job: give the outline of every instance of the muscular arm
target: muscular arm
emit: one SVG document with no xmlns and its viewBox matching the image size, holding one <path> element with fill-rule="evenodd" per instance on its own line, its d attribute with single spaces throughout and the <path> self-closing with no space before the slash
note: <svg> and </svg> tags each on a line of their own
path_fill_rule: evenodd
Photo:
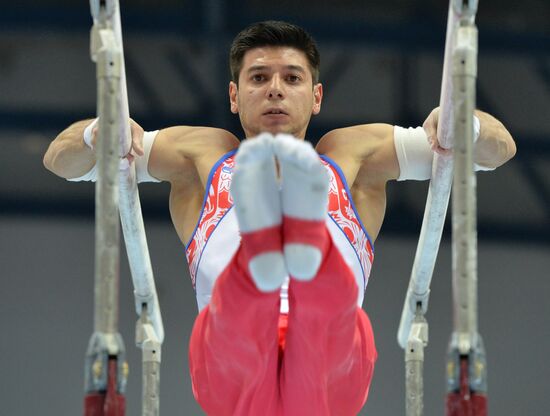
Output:
<svg viewBox="0 0 550 416">
<path fill-rule="evenodd" d="M 80 177 L 86 173 L 92 168 L 96 161 L 94 151 L 85 144 L 83 140 L 83 133 L 85 128 L 93 121 L 89 119 L 77 122 L 73 124 L 59 134 L 48 147 L 43 159 L 44 166 L 55 174 L 59 176 L 67 179 Z"/>
<path fill-rule="evenodd" d="M 149 156 L 147 167 L 148 174 L 157 179 L 170 182 L 171 186 L 170 199 L 170 209 L 175 228 L 182 241 L 186 242 L 193 230 L 200 211 L 209 172 L 215 162 L 224 154 L 237 147 L 239 143 L 236 137 L 230 133 L 220 129 L 201 127 L 178 126 L 160 130 L 155 137 Z M 72 125 L 58 135 L 50 145 L 44 157 L 44 166 L 62 178 L 77 178 L 87 173 L 96 164 L 95 153 L 83 141 L 83 130 L 90 124 L 91 120 L 83 120 Z M 143 131 L 139 125 L 132 121 L 132 148 L 137 157 L 144 154 L 142 143 Z M 129 159 L 135 157 L 127 155 Z"/>
<path fill-rule="evenodd" d="M 406 129 L 400 129 L 398 134 L 403 135 L 400 159 L 396 151 L 394 136 L 398 128 L 387 124 L 369 124 L 350 127 L 331 131 L 321 139 L 317 146 L 318 153 L 327 155 L 339 164 L 351 189 L 354 201 L 367 231 L 373 240 L 377 237 L 383 220 L 386 204 L 385 189 L 387 181 L 395 179 L 429 179 L 431 170 L 433 151 L 437 151 L 438 142 L 432 140 L 432 149 L 428 141 L 428 135 L 432 134 L 435 138 L 438 112 L 436 108 L 423 125 L 428 134 L 421 129 L 413 129 L 414 134 Z M 486 113 L 475 111 L 480 120 L 480 135 L 475 147 L 475 162 L 483 167 L 493 168 L 502 165 L 515 154 L 515 144 L 510 134 L 498 120 Z M 414 149 L 407 148 L 406 139 L 414 140 Z M 403 147 L 406 153 L 403 158 Z"/>
<path fill-rule="evenodd" d="M 238 146 L 238 140 L 229 132 L 219 129 L 201 127 L 179 126 L 160 130 L 155 139 L 151 152 L 148 165 L 149 173 L 156 178 L 171 182 L 185 176 L 189 170 L 194 168 L 196 163 L 205 163 L 204 157 L 212 153 L 215 157 Z M 77 178 L 87 173 L 96 163 L 95 151 L 86 145 L 83 140 L 84 129 L 91 123 L 92 119 L 78 121 L 65 129 L 52 141 L 45 154 L 43 160 L 45 167 L 57 175 L 66 179 Z M 126 156 L 130 158 L 143 155 L 143 129 L 131 119 L 132 145 L 131 156 Z M 95 143 L 95 131 L 91 142 Z"/>
<path fill-rule="evenodd" d="M 64 130 L 52 141 L 45 154 L 43 160 L 44 166 L 58 176 L 68 179 L 78 178 L 84 175 L 92 169 L 96 162 L 95 150 L 88 146 L 84 141 L 84 132 L 91 123 L 93 119 L 87 119 L 75 123 Z M 142 156 L 144 153 L 142 143 L 144 131 L 134 120 L 130 119 L 130 126 L 132 139 L 130 152 L 125 157 L 131 161 L 136 156 Z M 90 132 L 91 145 L 95 147 L 97 130 L 97 124 Z"/>
<path fill-rule="evenodd" d="M 364 177 L 364 182 L 377 184 L 399 178 L 401 173 L 401 168 L 395 147 L 394 136 L 394 127 L 387 124 L 366 124 L 335 130 L 330 132 L 322 138 L 317 147 L 320 153 L 333 154 L 346 165 L 345 173 L 347 179 L 353 183 L 358 173 Z M 480 121 L 480 135 L 474 147 L 474 162 L 482 167 L 493 168 L 501 166 L 513 157 L 516 152 L 516 145 L 511 135 L 501 122 L 489 114 L 476 110 L 476 115 Z M 439 147 L 436 135 L 439 109 L 435 109 L 425 121 L 424 126 L 425 133 L 419 128 L 415 133 L 417 139 L 422 136 L 415 146 L 414 153 L 425 155 L 417 162 L 412 159 L 411 163 L 425 163 L 431 166 L 431 150 L 441 153 L 450 153 Z"/>
</svg>

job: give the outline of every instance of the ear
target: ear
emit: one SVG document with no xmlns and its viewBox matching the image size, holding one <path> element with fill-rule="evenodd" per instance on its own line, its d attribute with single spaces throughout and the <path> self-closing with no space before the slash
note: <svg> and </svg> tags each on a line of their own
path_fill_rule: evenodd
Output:
<svg viewBox="0 0 550 416">
<path fill-rule="evenodd" d="M 319 114 L 319 113 L 321 109 L 321 104 L 323 96 L 323 87 L 321 83 L 317 83 L 313 88 L 313 101 L 312 114 L 315 115 Z"/>
<path fill-rule="evenodd" d="M 233 114 L 237 114 L 238 112 L 238 102 L 237 98 L 238 92 L 238 87 L 236 83 L 232 81 L 230 81 L 229 86 L 229 87 L 230 109 Z"/>
</svg>

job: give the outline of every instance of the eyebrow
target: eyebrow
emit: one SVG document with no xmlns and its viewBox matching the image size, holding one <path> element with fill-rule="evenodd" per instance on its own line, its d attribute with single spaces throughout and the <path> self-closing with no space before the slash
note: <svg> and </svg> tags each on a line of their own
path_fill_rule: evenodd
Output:
<svg viewBox="0 0 550 416">
<path fill-rule="evenodd" d="M 254 65 L 249 68 L 248 67 L 247 73 L 250 73 L 258 71 L 262 71 L 270 68 L 269 66 L 265 65 Z M 302 66 L 298 65 L 287 65 L 283 67 L 288 70 L 297 71 L 302 73 L 306 73 L 305 69 Z"/>
</svg>

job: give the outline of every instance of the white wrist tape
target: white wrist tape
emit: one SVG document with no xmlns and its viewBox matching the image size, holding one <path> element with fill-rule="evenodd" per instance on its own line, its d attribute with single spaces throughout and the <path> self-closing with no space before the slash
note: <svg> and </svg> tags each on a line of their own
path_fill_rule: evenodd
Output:
<svg viewBox="0 0 550 416">
<path fill-rule="evenodd" d="M 400 170 L 398 181 L 409 180 L 425 180 L 431 178 L 433 156 L 434 154 L 427 140 L 427 135 L 422 127 L 412 128 L 403 128 L 398 126 L 394 126 L 394 143 Z M 474 143 L 478 140 L 480 133 L 480 120 L 474 115 L 473 125 L 474 131 Z M 495 169 L 482 166 L 474 163 L 474 171 L 489 171 Z"/>
<path fill-rule="evenodd" d="M 478 117 L 474 115 L 473 118 L 473 141 L 475 144 L 478 140 L 480 135 L 480 121 Z"/>
<path fill-rule="evenodd" d="M 158 179 L 149 174 L 148 168 L 148 164 L 151 151 L 154 142 L 159 130 L 149 132 L 144 132 L 143 143 L 143 148 L 144 152 L 143 156 L 138 156 L 135 158 L 136 168 L 136 174 L 138 183 L 145 182 L 162 182 Z"/>
<path fill-rule="evenodd" d="M 422 127 L 412 128 L 406 129 L 398 126 L 394 126 L 394 143 L 400 170 L 400 174 L 397 181 L 410 180 L 425 180 L 430 178 L 432 168 L 433 152 L 427 140 L 427 135 Z"/>
<path fill-rule="evenodd" d="M 93 150 L 94 148 L 92 141 L 92 130 L 94 129 L 98 122 L 98 118 L 95 118 L 85 129 L 83 135 L 83 140 L 86 145 L 91 149 Z"/>
<path fill-rule="evenodd" d="M 150 132 L 144 132 L 143 142 L 144 156 L 136 156 L 134 160 L 136 164 L 136 175 L 138 183 L 145 182 L 161 182 L 149 174 L 148 169 L 148 163 L 152 147 L 155 139 L 158 133 L 158 130 Z M 97 165 L 94 165 L 88 172 L 80 177 L 68 179 L 68 181 L 78 182 L 81 181 L 90 181 L 95 182 L 97 179 Z M 122 158 L 120 162 L 120 170 L 124 170 L 129 167 L 128 158 Z"/>
</svg>

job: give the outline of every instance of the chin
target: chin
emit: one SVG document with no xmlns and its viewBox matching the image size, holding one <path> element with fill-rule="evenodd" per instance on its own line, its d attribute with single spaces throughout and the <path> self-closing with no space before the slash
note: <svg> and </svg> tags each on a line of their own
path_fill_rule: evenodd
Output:
<svg viewBox="0 0 550 416">
<path fill-rule="evenodd" d="M 266 131 L 274 135 L 279 133 L 293 135 L 294 137 L 295 133 L 291 128 L 283 126 L 270 126 L 272 127 L 267 127 L 265 131 Z"/>
</svg>

